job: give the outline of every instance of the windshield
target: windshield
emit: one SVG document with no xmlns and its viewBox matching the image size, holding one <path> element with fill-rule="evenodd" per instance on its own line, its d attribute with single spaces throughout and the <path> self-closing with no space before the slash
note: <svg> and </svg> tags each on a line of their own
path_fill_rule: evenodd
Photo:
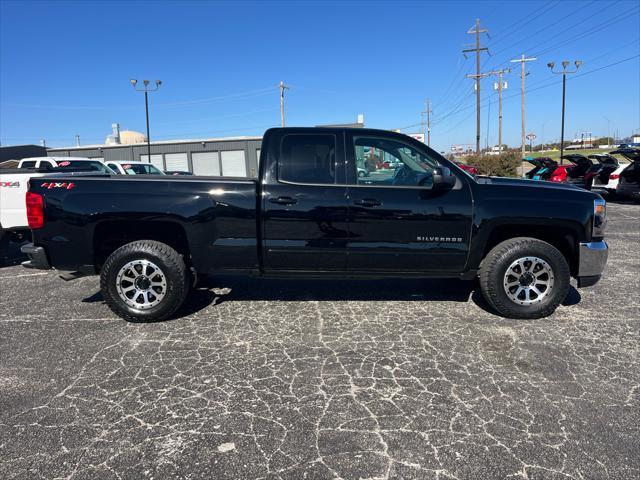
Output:
<svg viewBox="0 0 640 480">
<path fill-rule="evenodd" d="M 77 170 L 81 169 L 88 171 L 94 171 L 106 174 L 114 174 L 114 172 L 101 162 L 96 160 L 97 161 L 88 161 L 80 160 L 76 161 L 72 160 L 67 160 L 59 162 L 55 168 L 58 170 L 72 169 Z"/>
<path fill-rule="evenodd" d="M 122 164 L 121 166 L 127 175 L 135 175 L 146 174 L 161 175 L 163 174 L 158 168 L 151 164 Z"/>
</svg>

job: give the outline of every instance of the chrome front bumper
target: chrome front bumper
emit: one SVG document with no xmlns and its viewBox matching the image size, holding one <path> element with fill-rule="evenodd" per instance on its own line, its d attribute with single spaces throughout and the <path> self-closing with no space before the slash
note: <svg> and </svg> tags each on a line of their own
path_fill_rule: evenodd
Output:
<svg viewBox="0 0 640 480">
<path fill-rule="evenodd" d="M 603 241 L 598 242 L 580 243 L 579 250 L 578 285 L 580 287 L 585 287 L 593 285 L 598 282 L 604 270 L 608 256 L 608 245 Z"/>
</svg>

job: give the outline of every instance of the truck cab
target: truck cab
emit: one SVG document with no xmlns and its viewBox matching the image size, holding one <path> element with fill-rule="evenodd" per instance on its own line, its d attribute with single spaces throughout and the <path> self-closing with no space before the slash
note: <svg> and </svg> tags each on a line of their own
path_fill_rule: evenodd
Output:
<svg viewBox="0 0 640 480">
<path fill-rule="evenodd" d="M 466 173 L 452 167 L 438 155 L 429 155 L 409 137 L 361 129 L 338 131 L 328 130 L 287 129 L 272 131 L 263 144 L 260 175 L 264 246 L 264 270 L 352 271 L 361 274 L 425 273 L 439 271 L 455 272 L 464 267 L 468 253 L 472 222 L 472 201 Z M 358 169 L 367 169 L 367 176 L 358 175 Z"/>
</svg>

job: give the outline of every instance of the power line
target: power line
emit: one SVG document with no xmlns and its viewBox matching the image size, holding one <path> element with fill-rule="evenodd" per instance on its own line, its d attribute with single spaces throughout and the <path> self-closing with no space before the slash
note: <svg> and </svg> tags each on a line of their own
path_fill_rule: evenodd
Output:
<svg viewBox="0 0 640 480">
<path fill-rule="evenodd" d="M 439 106 L 440 102 L 441 99 L 446 98 L 451 89 L 451 88 L 454 84 L 456 79 L 459 79 L 459 76 L 463 69 L 466 63 L 467 59 L 468 58 L 464 58 L 460 64 L 459 68 L 458 69 L 452 78 L 452 79 L 448 86 L 443 93 L 434 104 L 434 106 Z"/>
<path fill-rule="evenodd" d="M 454 115 L 458 113 L 460 104 L 463 102 L 459 102 L 452 110 L 447 112 L 446 108 L 439 111 L 444 112 L 444 118 Z M 613 19 L 609 19 L 605 24 L 600 27 L 597 31 L 599 31 L 611 25 L 617 21 L 619 17 L 613 17 Z M 559 48 L 565 44 L 573 41 L 576 39 L 570 39 L 565 42 L 555 46 L 551 47 L 546 51 L 541 53 L 546 53 L 554 49 Z M 581 22 L 594 16 L 598 14 L 611 7 L 611 5 L 604 8 L 599 10 L 585 19 L 581 20 Z M 559 23 L 565 19 L 574 15 L 575 9 L 572 13 L 569 14 L 550 25 L 554 25 Z M 580 38 L 583 38 L 591 34 L 596 33 L 596 31 L 591 30 L 580 35 Z M 499 64 L 499 68 L 509 63 L 509 59 Z M 515 44 L 521 43 L 531 37 L 531 34 L 527 38 L 520 41 Z M 500 50 L 496 53 L 499 53 L 507 50 L 511 47 L 504 49 Z M 552 7 L 550 7 L 542 13 L 546 13 Z M 589 5 L 595 3 L 595 0 L 588 4 Z M 462 98 L 464 102 L 464 95 L 463 93 L 463 97 L 457 97 Z M 580 25 L 579 24 L 573 25 L 575 26 Z M 557 5 L 553 5 L 554 8 Z M 532 22 L 535 19 L 531 19 Z M 543 43 L 547 43 L 544 40 Z M 492 42 L 493 45 L 496 42 Z M 452 102 L 448 102 L 449 105 Z M 554 38 L 558 36 L 557 34 Z M 487 59 L 485 63 L 489 60 Z M 632 9 L 628 11 L 632 11 Z M 629 12 L 625 12 L 625 14 Z M 495 57 L 495 55 L 491 58 Z"/>
<path fill-rule="evenodd" d="M 585 21 L 600 14 L 611 7 L 615 4 L 610 4 L 589 16 L 570 26 L 563 26 L 562 31 L 557 34 L 539 42 L 531 48 L 527 48 L 523 50 L 534 50 L 533 55 L 539 56 L 562 47 L 568 44 L 599 32 L 616 23 L 627 18 L 628 16 L 636 7 L 630 9 L 609 19 L 595 28 L 589 28 L 585 31 L 584 21 Z M 575 28 L 580 28 L 582 33 L 563 40 L 558 43 L 551 45 L 544 50 L 536 50 L 536 49 L 554 39 L 572 31 Z M 517 42 L 510 47 L 512 47 L 538 34 L 533 34 L 519 42 Z M 496 52 L 496 55 L 509 49 L 507 48 Z M 505 65 L 508 60 L 501 63 L 500 65 Z M 574 16 L 570 14 L 563 18 Z M 554 25 L 561 21 L 558 21 L 551 24 Z M 595 2 L 591 2 L 590 5 Z"/>
<path fill-rule="evenodd" d="M 551 1 L 541 7 L 533 12 L 522 18 L 510 26 L 506 28 L 503 32 L 492 38 L 492 46 L 495 46 L 495 44 L 503 41 L 507 37 L 511 35 L 515 32 L 520 30 L 527 25 L 531 23 L 557 6 L 561 4 L 560 0 L 555 1 Z M 522 25 L 518 25 L 519 21 L 520 22 L 524 20 L 527 20 Z M 513 31 L 506 33 L 511 29 L 513 29 Z M 598 0 L 594 0 L 590 3 L 593 3 Z M 540 12 L 536 15 L 533 15 L 537 12 Z"/>
<path fill-rule="evenodd" d="M 636 14 L 640 9 L 634 8 L 617 16 L 613 17 L 602 25 L 595 29 L 591 29 L 588 31 L 574 37 L 572 37 L 552 47 L 549 47 L 542 51 L 535 53 L 537 55 L 542 55 L 549 52 L 594 34 L 603 30 L 612 25 L 628 18 L 628 14 L 634 10 Z"/>
<path fill-rule="evenodd" d="M 271 112 L 277 111 L 279 109 L 276 107 L 267 108 L 244 112 L 235 113 L 213 117 L 202 118 L 188 121 L 184 122 L 155 122 L 155 125 L 170 126 L 185 125 L 200 124 L 205 122 L 209 122 L 222 119 L 238 117 L 253 115 L 258 113 Z"/>
<path fill-rule="evenodd" d="M 554 26 L 562 22 L 566 19 L 574 16 L 578 9 L 573 9 L 570 13 L 562 17 L 554 22 L 550 24 L 546 24 L 543 30 L 540 30 L 531 34 L 531 32 L 527 30 L 527 36 L 513 43 L 507 47 L 498 50 L 494 53 L 494 57 L 506 51 L 511 50 L 517 45 L 528 40 L 536 36 L 549 31 L 550 27 Z M 598 0 L 593 0 L 584 7 L 580 8 L 583 10 L 585 9 L 597 1 Z M 540 16 L 539 14 L 524 25 L 530 23 L 534 20 Z M 601 12 L 610 7 L 609 5 L 603 9 L 598 11 L 596 14 Z M 558 2 L 554 7 L 561 3 Z M 546 11 L 541 13 L 547 13 Z M 587 19 L 581 20 L 583 21 Z"/>
<path fill-rule="evenodd" d="M 184 106 L 188 106 L 212 103 L 219 101 L 238 98 L 246 98 L 256 96 L 272 94 L 273 87 L 266 88 L 220 96 L 186 101 L 166 103 L 161 103 L 153 106 L 156 107 L 167 108 Z M 129 105 L 111 106 L 107 107 L 103 106 L 87 105 L 54 105 L 28 104 L 8 102 L 2 102 L 1 105 L 15 107 L 28 108 L 82 110 L 122 110 L 137 109 L 137 107 Z"/>
<path fill-rule="evenodd" d="M 627 58 L 590 70 L 575 75 L 568 80 L 573 80 L 592 73 L 621 64 L 634 59 L 640 57 L 640 53 Z M 534 88 L 530 88 L 527 90 L 529 93 L 554 86 L 561 82 L 552 78 L 545 80 L 546 84 L 538 86 Z M 457 113 L 460 113 L 473 107 L 473 103 L 468 105 L 461 107 Z M 503 100 L 507 100 L 519 96 L 518 92 L 504 97 Z M 496 102 L 489 100 L 481 106 L 486 108 L 490 103 L 492 104 Z"/>
</svg>

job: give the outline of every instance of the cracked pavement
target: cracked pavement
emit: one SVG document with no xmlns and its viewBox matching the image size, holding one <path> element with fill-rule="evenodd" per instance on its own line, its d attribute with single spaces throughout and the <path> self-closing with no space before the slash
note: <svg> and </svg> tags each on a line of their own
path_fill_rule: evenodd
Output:
<svg viewBox="0 0 640 480">
<path fill-rule="evenodd" d="M 436 280 L 321 281 L 304 280 L 266 280 L 243 277 L 213 278 L 193 295 L 176 319 L 160 323 L 132 324 L 117 318 L 102 302 L 94 276 L 65 283 L 52 272 L 33 272 L 16 265 L 0 268 L 0 478 L 45 479 L 191 478 L 268 479 L 378 478 L 425 479 L 561 479 L 640 478 L 640 254 L 640 205 L 611 203 L 607 239 L 612 249 L 604 279 L 593 288 L 571 291 L 564 305 L 550 318 L 532 321 L 507 320 L 489 312 L 471 283 Z"/>
</svg>

